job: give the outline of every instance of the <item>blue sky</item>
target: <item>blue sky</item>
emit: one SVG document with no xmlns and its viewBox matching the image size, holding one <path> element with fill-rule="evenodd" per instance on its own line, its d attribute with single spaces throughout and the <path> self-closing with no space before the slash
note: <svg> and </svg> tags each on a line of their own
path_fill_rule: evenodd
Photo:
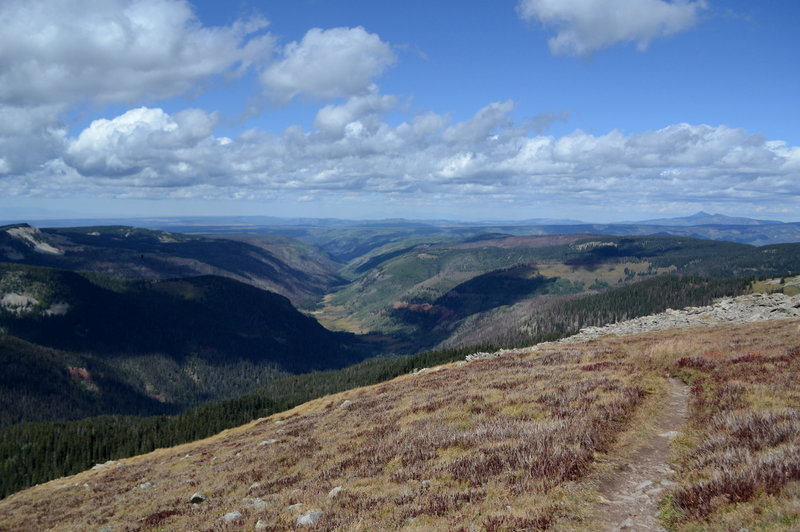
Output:
<svg viewBox="0 0 800 532">
<path fill-rule="evenodd" d="M 607 221 L 689 214 L 699 210 L 789 221 L 800 220 L 800 62 L 800 38 L 792 23 L 800 18 L 800 4 L 793 1 L 540 0 L 454 1 L 269 0 L 234 3 L 169 0 L 5 0 L 0 7 L 0 139 L 0 219 L 109 216 L 246 215 L 487 219 L 564 218 Z"/>
</svg>

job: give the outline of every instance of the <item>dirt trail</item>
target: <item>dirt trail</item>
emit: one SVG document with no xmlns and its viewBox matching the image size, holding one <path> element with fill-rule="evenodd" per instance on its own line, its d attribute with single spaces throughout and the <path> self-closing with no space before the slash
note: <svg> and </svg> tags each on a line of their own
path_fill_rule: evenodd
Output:
<svg viewBox="0 0 800 532">
<path fill-rule="evenodd" d="M 655 422 L 654 429 L 631 454 L 629 459 L 622 463 L 600 483 L 599 489 L 601 496 L 594 512 L 594 530 L 614 531 L 618 530 L 657 531 L 664 530 L 658 519 L 659 502 L 663 497 L 666 488 L 673 484 L 672 479 L 675 472 L 669 467 L 669 445 L 672 439 L 677 436 L 688 415 L 688 387 L 676 379 L 670 379 L 668 391 L 659 417 Z"/>
</svg>

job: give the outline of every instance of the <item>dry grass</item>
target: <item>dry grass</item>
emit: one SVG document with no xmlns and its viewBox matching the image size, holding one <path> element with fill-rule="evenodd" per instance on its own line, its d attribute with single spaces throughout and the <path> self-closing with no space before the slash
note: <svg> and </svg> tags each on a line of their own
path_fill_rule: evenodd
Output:
<svg viewBox="0 0 800 532">
<path fill-rule="evenodd" d="M 728 348 L 679 359 L 676 365 L 692 384 L 691 419 L 693 424 L 692 439 L 684 450 L 681 462 L 683 483 L 673 494 L 667 506 L 668 521 L 678 529 L 691 529 L 701 523 L 716 523 L 731 527 L 767 526 L 771 529 L 795 530 L 800 528 L 800 513 L 794 483 L 800 480 L 800 343 L 797 328 L 774 325 L 759 332 L 771 336 L 770 346 L 746 345 L 753 340 L 733 338 Z"/>
<path fill-rule="evenodd" d="M 443 368 L 331 396 L 195 443 L 124 460 L 120 464 L 44 484 L 0 501 L 0 530 L 97 530 L 113 524 L 115 531 L 182 530 L 252 530 L 257 520 L 265 520 L 268 530 L 294 530 L 296 516 L 313 508 L 325 512 L 314 530 L 492 530 L 591 529 L 579 500 L 590 492 L 584 485 L 601 461 L 620 453 L 627 439 L 641 429 L 670 371 L 693 383 L 692 431 L 676 443 L 684 480 L 668 505 L 672 525 L 689 529 L 730 510 L 732 503 L 758 505 L 770 519 L 787 520 L 798 490 L 792 464 L 798 464 L 798 376 L 797 321 L 793 321 L 687 333 L 668 331 L 623 339 L 609 338 Z M 187 501 L 198 490 L 209 498 L 195 507 Z M 235 510 L 242 516 L 227 523 L 221 517 Z M 340 486 L 343 490 L 329 498 L 330 489 Z"/>
</svg>

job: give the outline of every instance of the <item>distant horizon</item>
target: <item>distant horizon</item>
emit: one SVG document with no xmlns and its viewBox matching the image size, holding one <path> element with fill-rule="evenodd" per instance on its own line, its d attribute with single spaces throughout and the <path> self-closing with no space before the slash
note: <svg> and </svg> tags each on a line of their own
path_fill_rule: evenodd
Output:
<svg viewBox="0 0 800 532">
<path fill-rule="evenodd" d="M 25 218 L 4 218 L 0 211 L 0 225 L 9 225 L 26 223 L 36 226 L 38 222 L 60 222 L 63 227 L 73 221 L 132 221 L 178 221 L 195 219 L 199 220 L 250 219 L 298 220 L 342 222 L 358 223 L 363 222 L 387 222 L 396 221 L 400 222 L 486 224 L 488 225 L 501 224 L 564 225 L 615 225 L 638 224 L 661 220 L 679 220 L 701 215 L 713 217 L 738 218 L 783 224 L 800 223 L 800 220 L 780 220 L 764 218 L 755 218 L 748 216 L 734 216 L 715 212 L 697 211 L 692 213 L 673 216 L 659 216 L 655 218 L 632 219 L 611 221 L 605 220 L 597 221 L 568 218 L 561 219 L 542 217 L 505 219 L 431 218 L 403 217 L 392 216 L 388 217 L 360 218 L 301 216 L 280 216 L 261 214 L 222 214 L 204 215 L 200 214 L 170 215 L 122 215 L 118 216 L 98 215 L 54 216 L 50 217 L 32 216 Z"/>
</svg>

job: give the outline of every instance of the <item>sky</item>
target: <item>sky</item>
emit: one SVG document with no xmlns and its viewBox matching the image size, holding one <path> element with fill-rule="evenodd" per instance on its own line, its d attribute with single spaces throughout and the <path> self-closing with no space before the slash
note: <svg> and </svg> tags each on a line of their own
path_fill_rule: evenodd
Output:
<svg viewBox="0 0 800 532">
<path fill-rule="evenodd" d="M 236 2 L 169 0 L 0 0 L 0 219 L 246 215 L 302 217 L 509 220 L 544 218 L 605 222 L 685 215 L 700 211 L 800 222 L 800 32 L 800 2 L 733 0 L 259 0 Z"/>
</svg>

